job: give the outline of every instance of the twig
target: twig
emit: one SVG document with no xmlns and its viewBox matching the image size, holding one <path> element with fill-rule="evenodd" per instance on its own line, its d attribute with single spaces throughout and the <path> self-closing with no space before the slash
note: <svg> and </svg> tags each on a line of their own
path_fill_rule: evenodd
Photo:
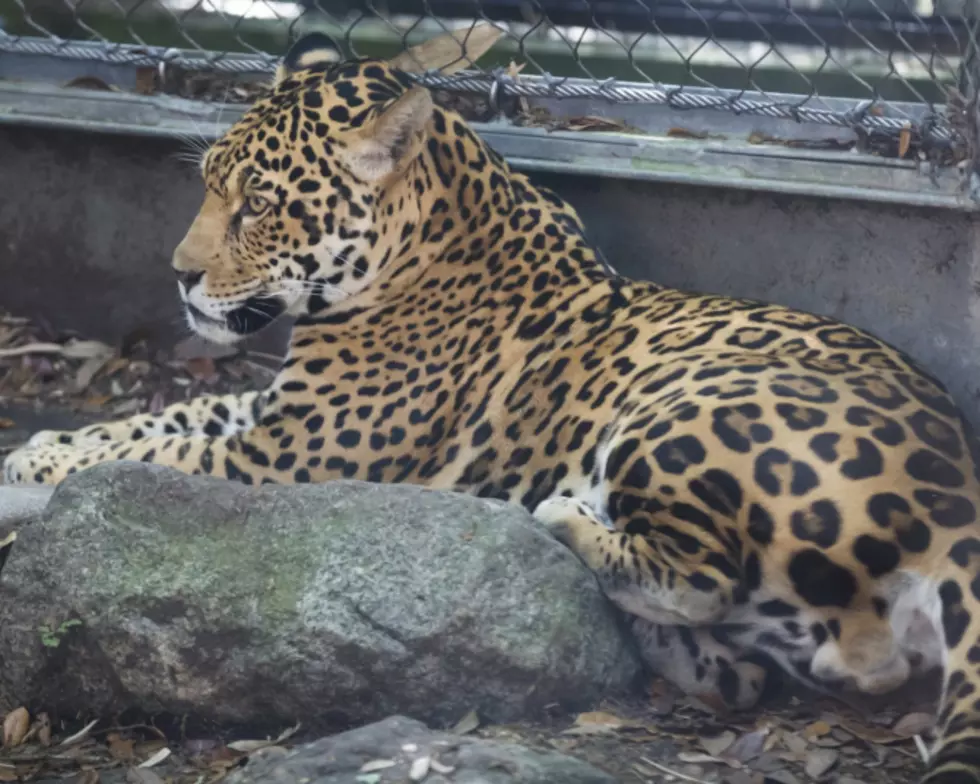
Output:
<svg viewBox="0 0 980 784">
<path fill-rule="evenodd" d="M 644 756 L 639 757 L 643 762 L 652 766 L 661 772 L 667 775 L 672 776 L 684 781 L 691 782 L 694 784 L 708 784 L 710 783 L 702 779 L 698 779 L 671 769 Z"/>
<path fill-rule="evenodd" d="M 130 725 L 118 725 L 94 731 L 92 735 L 101 734 L 106 734 L 112 732 L 125 732 L 135 730 L 145 730 L 157 735 L 159 739 L 166 740 L 166 734 L 161 730 L 151 725 L 137 723 Z"/>
<path fill-rule="evenodd" d="M 928 748 L 920 735 L 916 734 L 913 737 L 914 742 L 924 764 L 928 765 L 930 756 Z"/>
<path fill-rule="evenodd" d="M 82 740 L 88 736 L 90 730 L 98 723 L 99 719 L 94 719 L 77 732 L 62 741 L 59 745 L 63 747 L 71 745 L 76 742 Z"/>
<path fill-rule="evenodd" d="M 23 346 L 5 349 L 0 349 L 0 359 L 7 358 L 11 358 L 33 354 L 60 354 L 64 353 L 64 346 L 54 343 L 33 343 Z"/>
<path fill-rule="evenodd" d="M 166 747 L 160 749 L 149 758 L 137 766 L 139 768 L 151 768 L 167 759 L 172 753 L 170 749 Z"/>
<path fill-rule="evenodd" d="M 280 365 L 284 358 L 283 356 L 266 352 L 250 350 L 245 353 L 249 357 L 253 357 L 261 359 L 265 359 Z"/>
<path fill-rule="evenodd" d="M 261 364 L 261 363 L 246 359 L 244 362 L 247 366 L 254 370 L 259 371 L 266 375 L 276 375 L 276 369 L 269 366 Z"/>
<path fill-rule="evenodd" d="M 75 340 L 63 345 L 51 342 L 37 342 L 15 347 L 0 350 L 0 359 L 9 358 L 33 354 L 59 354 L 71 359 L 89 359 L 97 357 L 111 358 L 114 353 L 113 349 L 105 344 L 98 341 L 88 340 Z"/>
</svg>

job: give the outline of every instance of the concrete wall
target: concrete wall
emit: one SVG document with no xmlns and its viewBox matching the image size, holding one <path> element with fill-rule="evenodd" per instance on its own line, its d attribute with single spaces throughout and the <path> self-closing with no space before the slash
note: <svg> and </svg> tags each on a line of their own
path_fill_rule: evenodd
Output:
<svg viewBox="0 0 980 784">
<path fill-rule="evenodd" d="M 621 273 L 684 288 L 776 301 L 838 318 L 872 331 L 914 355 L 947 384 L 974 421 L 980 421 L 980 267 L 977 217 L 953 212 L 593 178 L 546 175 L 538 178 L 574 202 L 610 261 Z M 107 340 L 118 340 L 135 330 L 146 331 L 163 344 L 184 333 L 168 261 L 198 206 L 203 193 L 195 169 L 173 157 L 179 146 L 171 142 L 8 127 L 0 131 L 0 307 Z"/>
<path fill-rule="evenodd" d="M 538 179 L 561 193 L 581 211 L 594 239 L 621 274 L 651 279 L 675 287 L 771 301 L 830 316 L 868 330 L 911 354 L 943 381 L 975 422 L 980 422 L 980 216 L 940 209 L 909 208 L 852 201 L 835 201 L 739 191 L 608 180 L 586 180 L 551 176 Z"/>
</svg>

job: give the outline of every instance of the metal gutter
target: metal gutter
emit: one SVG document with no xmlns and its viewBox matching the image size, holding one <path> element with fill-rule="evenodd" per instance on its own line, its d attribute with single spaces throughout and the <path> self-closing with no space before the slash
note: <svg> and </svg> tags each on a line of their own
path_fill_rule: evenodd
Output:
<svg viewBox="0 0 980 784">
<path fill-rule="evenodd" d="M 474 123 L 474 128 L 518 170 L 730 188 L 805 196 L 870 201 L 976 212 L 980 206 L 966 194 L 958 169 L 942 169 L 931 177 L 914 162 L 848 152 L 812 150 L 749 143 L 742 138 L 714 139 L 676 139 L 660 134 L 557 130 L 513 126 L 506 122 Z M 131 93 L 62 87 L 44 83 L 0 81 L 0 124 L 73 130 L 85 132 L 170 138 L 195 137 L 209 140 L 217 137 L 242 114 L 244 106 L 202 102 L 162 95 L 145 96 Z"/>
</svg>

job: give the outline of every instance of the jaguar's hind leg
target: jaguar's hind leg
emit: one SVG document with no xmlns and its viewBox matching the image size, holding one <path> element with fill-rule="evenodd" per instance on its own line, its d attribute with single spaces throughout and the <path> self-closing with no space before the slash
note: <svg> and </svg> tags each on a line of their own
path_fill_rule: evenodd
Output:
<svg viewBox="0 0 980 784">
<path fill-rule="evenodd" d="M 590 505 L 573 498 L 555 497 L 541 503 L 534 511 L 534 517 L 547 526 L 554 536 L 575 552 L 594 573 L 608 598 L 626 612 L 656 623 L 688 625 L 698 625 L 719 621 L 732 605 L 734 584 L 718 571 L 688 566 L 682 558 L 673 559 L 659 550 L 644 536 L 611 529 Z"/>
<path fill-rule="evenodd" d="M 761 664 L 743 657 L 727 643 L 717 629 L 702 627 L 667 626 L 636 618 L 632 622 L 634 635 L 639 644 L 642 657 L 654 672 L 675 685 L 684 692 L 716 711 L 745 710 L 753 708 L 768 691 L 774 672 Z"/>
</svg>

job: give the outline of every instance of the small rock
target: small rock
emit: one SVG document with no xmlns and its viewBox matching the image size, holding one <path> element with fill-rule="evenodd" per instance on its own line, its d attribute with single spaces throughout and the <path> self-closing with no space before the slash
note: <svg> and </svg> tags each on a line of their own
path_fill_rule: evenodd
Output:
<svg viewBox="0 0 980 784">
<path fill-rule="evenodd" d="M 319 485 L 249 487 L 233 482 L 189 476 L 158 466 L 123 462 L 99 465 L 73 475 L 59 486 L 41 518 L 21 529 L 0 581 L 0 693 L 13 704 L 34 704 L 69 714 L 109 715 L 127 709 L 195 715 L 203 719 L 275 732 L 300 720 L 309 728 L 338 729 L 402 713 L 447 725 L 472 710 L 494 723 L 541 713 L 552 702 L 570 711 L 590 708 L 604 695 L 626 690 L 639 672 L 634 650 L 592 574 L 519 506 L 414 486 L 340 482 Z M 58 630 L 58 645 L 43 644 L 38 627 Z"/>
<path fill-rule="evenodd" d="M 284 756 L 273 759 L 253 758 L 243 768 L 232 773 L 226 780 L 228 784 L 256 784 L 277 781 L 303 782 L 307 784 L 350 784 L 357 781 L 358 772 L 372 759 L 382 758 L 395 760 L 395 766 L 375 771 L 377 784 L 410 781 L 413 766 L 421 770 L 417 756 L 401 751 L 407 742 L 414 744 L 425 757 L 439 762 L 429 766 L 424 784 L 599 784 L 617 784 L 614 778 L 586 763 L 555 752 L 531 750 L 516 744 L 466 737 L 430 730 L 420 722 L 400 716 L 393 716 L 382 721 L 298 747 Z"/>
</svg>

